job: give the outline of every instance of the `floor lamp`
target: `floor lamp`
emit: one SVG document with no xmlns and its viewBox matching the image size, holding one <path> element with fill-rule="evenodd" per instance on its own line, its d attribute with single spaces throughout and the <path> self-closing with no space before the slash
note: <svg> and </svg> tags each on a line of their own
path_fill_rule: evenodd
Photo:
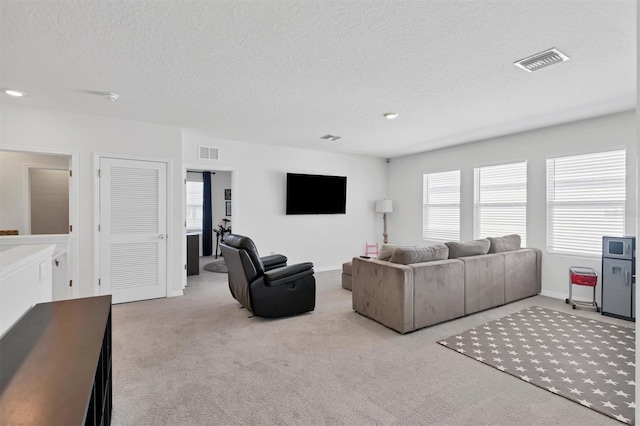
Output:
<svg viewBox="0 0 640 426">
<path fill-rule="evenodd" d="M 393 212 L 393 204 L 391 200 L 383 199 L 385 200 L 380 200 L 376 202 L 376 212 L 383 213 L 383 221 L 384 225 L 383 234 L 383 240 L 384 244 L 388 244 L 387 223 L 387 213 Z"/>
</svg>

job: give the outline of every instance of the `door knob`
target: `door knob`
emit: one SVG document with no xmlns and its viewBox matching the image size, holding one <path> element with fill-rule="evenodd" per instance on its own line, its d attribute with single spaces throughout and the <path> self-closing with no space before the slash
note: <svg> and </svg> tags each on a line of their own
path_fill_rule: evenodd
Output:
<svg viewBox="0 0 640 426">
<path fill-rule="evenodd" d="M 166 235 L 164 234 L 159 234 L 158 238 L 159 236 L 159 240 L 160 239 L 162 240 L 166 238 Z"/>
</svg>

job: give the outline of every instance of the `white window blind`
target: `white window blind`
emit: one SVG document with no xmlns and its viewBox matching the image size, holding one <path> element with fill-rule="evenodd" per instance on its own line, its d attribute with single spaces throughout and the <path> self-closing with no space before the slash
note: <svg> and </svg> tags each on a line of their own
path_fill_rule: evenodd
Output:
<svg viewBox="0 0 640 426">
<path fill-rule="evenodd" d="M 193 181 L 188 180 L 186 184 L 186 225 L 188 231 L 201 231 L 203 223 L 203 182 Z"/>
<path fill-rule="evenodd" d="M 624 232 L 626 161 L 626 150 L 618 150 L 584 155 L 547 159 L 547 239 L 549 252 L 600 256 L 602 251 L 602 235 L 622 236 Z"/>
<path fill-rule="evenodd" d="M 432 173 L 423 175 L 423 240 L 449 241 L 458 241 L 460 238 L 460 170 Z"/>
<path fill-rule="evenodd" d="M 526 212 L 527 190 L 527 161 L 523 162 L 476 168 L 474 170 L 474 228 L 475 238 L 481 238 L 514 234 L 521 235 L 521 245 L 526 248 Z"/>
</svg>

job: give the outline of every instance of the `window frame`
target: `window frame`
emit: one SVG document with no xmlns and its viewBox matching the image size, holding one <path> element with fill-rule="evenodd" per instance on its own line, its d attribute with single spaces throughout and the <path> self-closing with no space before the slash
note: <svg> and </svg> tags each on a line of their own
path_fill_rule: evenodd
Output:
<svg viewBox="0 0 640 426">
<path fill-rule="evenodd" d="M 422 216 L 422 236 L 423 240 L 428 241 L 446 242 L 449 241 L 460 241 L 461 227 L 461 169 L 454 169 L 445 171 L 426 173 L 423 174 L 423 201 L 422 205 L 423 209 Z M 457 230 L 455 232 L 457 236 L 452 235 L 434 236 L 434 234 L 427 235 L 430 231 L 427 220 L 428 210 L 433 207 L 448 208 L 457 208 Z M 429 203 L 428 181 L 430 177 L 435 177 L 436 175 L 443 176 L 448 174 L 454 175 L 457 174 L 457 203 Z M 446 231 L 441 233 L 446 234 Z M 446 187 L 446 185 L 441 186 Z"/>
<path fill-rule="evenodd" d="M 602 244 L 600 239 L 596 245 L 597 249 L 592 251 L 576 250 L 566 250 L 552 245 L 556 239 L 553 234 L 554 226 L 554 221 L 552 217 L 552 210 L 554 206 L 573 207 L 578 209 L 593 208 L 600 210 L 605 215 L 611 215 L 606 211 L 618 211 L 621 218 L 620 229 L 615 232 L 604 231 L 603 236 L 624 236 L 626 227 L 627 177 L 627 157 L 626 147 L 615 147 L 611 149 L 551 157 L 546 158 L 545 165 L 546 187 L 546 250 L 549 254 L 591 258 L 602 258 Z M 571 159 L 610 154 L 614 155 L 622 153 L 622 166 L 620 172 L 624 176 L 622 185 L 616 189 L 623 194 L 623 198 L 616 200 L 584 200 L 554 201 L 550 198 L 556 196 L 555 188 L 559 186 L 556 178 L 557 160 Z M 600 178 L 592 178 L 592 182 L 596 181 L 603 182 Z M 551 162 L 553 162 L 553 171 L 549 170 Z M 553 186 L 550 179 L 553 172 Z M 613 213 L 612 218 L 618 215 Z"/>
<path fill-rule="evenodd" d="M 498 237 L 503 235 L 516 234 L 520 235 L 522 243 L 522 247 L 526 247 L 527 241 L 527 232 L 528 218 L 527 211 L 528 189 L 528 161 L 526 160 L 513 161 L 505 163 L 494 164 L 474 167 L 474 173 L 473 190 L 474 194 L 473 213 L 473 233 L 475 239 L 491 237 Z M 524 195 L 524 201 L 488 202 L 481 201 L 482 179 L 481 175 L 483 171 L 491 172 L 500 168 L 514 168 L 518 166 L 523 166 L 524 178 L 524 188 L 516 188 L 517 191 L 524 189 L 524 194 L 520 193 L 519 196 Z M 500 231 L 500 232 L 493 231 L 488 234 L 481 232 L 482 228 L 480 222 L 480 213 L 483 207 L 521 207 L 524 211 L 523 230 Z M 486 189 L 492 189 L 489 185 Z M 502 170 L 497 173 L 504 173 Z"/>
<path fill-rule="evenodd" d="M 187 232 L 200 233 L 203 231 L 202 215 L 204 206 L 203 199 L 204 184 L 202 181 L 194 180 L 187 179 L 185 186 L 185 224 Z M 191 206 L 200 206 L 201 213 L 200 214 L 200 224 L 198 228 L 190 227 L 189 218 L 189 211 Z M 198 184 L 203 188 L 200 192 L 200 204 L 189 203 L 189 184 Z"/>
</svg>

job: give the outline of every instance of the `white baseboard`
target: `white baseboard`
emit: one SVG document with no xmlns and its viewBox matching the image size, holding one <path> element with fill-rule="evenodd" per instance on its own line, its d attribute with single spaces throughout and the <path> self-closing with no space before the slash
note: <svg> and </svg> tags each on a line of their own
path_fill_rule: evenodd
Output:
<svg viewBox="0 0 640 426">
<path fill-rule="evenodd" d="M 314 267 L 314 271 L 317 272 L 339 271 L 341 271 L 342 267 L 341 265 L 339 266 L 331 266 L 327 267 L 317 268 Z"/>
<path fill-rule="evenodd" d="M 547 290 L 542 290 L 539 295 L 550 297 L 556 299 L 565 300 L 568 298 L 568 294 L 549 291 Z M 591 299 L 589 299 L 581 297 L 574 297 L 575 302 L 576 301 L 587 302 L 591 302 Z"/>
<path fill-rule="evenodd" d="M 184 294 L 183 290 L 173 290 L 175 291 L 170 291 L 167 293 L 167 297 L 172 297 L 183 296 Z"/>
</svg>

